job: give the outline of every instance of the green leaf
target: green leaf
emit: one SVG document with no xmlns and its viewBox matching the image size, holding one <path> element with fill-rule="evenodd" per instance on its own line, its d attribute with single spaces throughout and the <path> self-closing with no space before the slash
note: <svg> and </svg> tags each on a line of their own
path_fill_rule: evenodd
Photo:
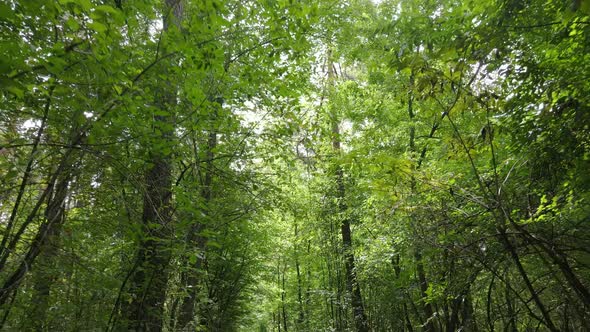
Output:
<svg viewBox="0 0 590 332">
<path fill-rule="evenodd" d="M 11 93 L 14 94 L 17 98 L 22 99 L 24 98 L 24 90 L 23 90 L 20 88 L 13 85 L 14 86 L 9 86 L 5 89 Z"/>
<path fill-rule="evenodd" d="M 12 9 L 8 4 L 4 2 L 0 2 L 0 21 L 4 21 L 13 22 L 15 18 L 14 13 Z"/>
<path fill-rule="evenodd" d="M 106 26 L 103 24 L 95 21 L 95 22 L 90 23 L 89 22 L 88 27 L 95 31 L 99 33 L 104 33 L 108 30 L 107 26 Z"/>
<path fill-rule="evenodd" d="M 79 24 L 75 18 L 71 17 L 66 21 L 67 26 L 73 31 L 75 32 L 79 30 Z"/>
<path fill-rule="evenodd" d="M 211 240 L 207 241 L 207 246 L 217 248 L 219 249 L 222 248 L 222 245 L 219 243 L 215 241 Z"/>
</svg>

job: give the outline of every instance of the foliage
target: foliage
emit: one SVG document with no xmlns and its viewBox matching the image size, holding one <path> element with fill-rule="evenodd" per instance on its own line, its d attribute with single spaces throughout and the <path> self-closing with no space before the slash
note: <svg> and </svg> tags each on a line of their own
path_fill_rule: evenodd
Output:
<svg viewBox="0 0 590 332">
<path fill-rule="evenodd" d="M 590 329 L 589 255 L 590 145 L 590 4 L 580 0 L 409 1 L 389 0 L 306 1 L 76 0 L 42 1 L 5 0 L 0 5 L 0 326 L 6 330 L 70 331 L 95 330 L 294 331 L 582 331 Z"/>
</svg>

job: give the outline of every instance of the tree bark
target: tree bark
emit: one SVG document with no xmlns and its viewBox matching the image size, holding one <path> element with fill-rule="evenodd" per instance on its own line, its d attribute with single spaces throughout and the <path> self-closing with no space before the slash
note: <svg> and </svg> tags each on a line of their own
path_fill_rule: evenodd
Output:
<svg viewBox="0 0 590 332">
<path fill-rule="evenodd" d="M 41 141 L 47 122 L 49 111 L 51 107 L 51 103 L 55 85 L 50 86 L 49 94 L 44 105 L 44 112 L 42 120 L 34 140 L 31 152 L 23 176 L 16 199 L 5 229 L 4 234 L 0 243 L 0 263 L 0 271 L 2 270 L 12 248 L 7 248 L 10 250 L 5 253 L 6 246 L 11 235 L 12 230 L 14 226 L 21 202 L 27 187 L 29 179 L 31 176 L 33 166 L 36 156 L 38 147 Z"/>
<path fill-rule="evenodd" d="M 355 259 L 353 250 L 351 224 L 351 218 L 347 216 L 348 208 L 345 202 L 346 198 L 346 190 L 344 182 L 344 173 L 341 165 L 336 165 L 335 171 L 336 191 L 336 197 L 338 204 L 338 209 L 341 215 L 341 232 L 345 265 L 346 286 L 351 299 L 355 327 L 358 332 L 365 332 L 369 331 L 369 327 L 367 317 L 365 313 L 361 292 L 356 273 Z M 331 114 L 332 118 L 332 148 L 336 155 L 341 154 L 341 147 L 339 121 L 336 114 Z M 333 64 L 330 58 L 332 54 L 328 54 L 328 77 L 331 82 L 334 78 Z"/>
<path fill-rule="evenodd" d="M 12 274 L 6 279 L 0 290 L 0 307 L 3 306 L 12 292 L 18 288 L 40 253 L 48 235 L 52 230 L 58 220 L 45 218 L 45 220 L 40 226 L 26 254 Z M 69 149 L 62 158 L 59 165 L 56 170 L 50 177 L 49 184 L 40 196 L 32 210 L 7 248 L 14 248 L 22 235 L 25 231 L 28 225 L 32 223 L 43 203 L 54 191 L 58 192 L 61 188 L 56 188 L 56 183 L 60 176 L 67 178 L 71 172 L 71 163 L 73 150 Z M 59 203 L 55 200 L 51 200 L 46 210 L 51 211 L 59 208 L 54 205 Z M 45 215 L 58 215 L 52 212 Z M 78 135 L 74 141 L 77 141 L 81 135 Z"/>
<path fill-rule="evenodd" d="M 510 285 L 510 277 L 507 269 L 505 276 L 505 281 L 506 285 L 504 293 L 506 303 L 506 307 L 508 322 L 504 329 L 507 332 L 517 332 L 517 316 L 516 312 L 515 312 L 509 285 Z"/>
<path fill-rule="evenodd" d="M 299 254 L 299 235 L 298 224 L 296 220 L 295 221 L 294 228 L 295 242 L 294 246 L 295 262 L 297 281 L 297 290 L 298 310 L 297 327 L 303 330 L 305 319 L 305 313 L 303 301 L 302 290 L 303 285 L 301 273 Z"/>
<path fill-rule="evenodd" d="M 69 177 L 63 177 L 55 187 L 55 191 L 48 203 L 45 213 L 45 219 L 54 221 L 47 230 L 45 241 L 41 244 L 39 258 L 33 270 L 33 287 L 34 291 L 32 300 L 31 319 L 32 327 L 37 331 L 50 329 L 46 322 L 47 312 L 49 305 L 51 287 L 59 275 L 55 265 L 55 260 L 58 254 L 58 250 L 60 242 L 60 236 L 65 216 L 65 206 L 69 182 Z"/>
<path fill-rule="evenodd" d="M 200 284 L 199 275 L 202 271 L 205 265 L 206 240 L 200 233 L 203 229 L 203 222 L 195 221 L 191 228 L 187 237 L 188 246 L 199 253 L 192 267 L 189 262 L 188 270 L 183 272 L 181 278 L 182 282 L 187 288 L 187 293 L 182 302 L 178 319 L 178 327 L 185 330 L 198 314 L 198 325 L 203 326 L 207 325 L 206 313 L 207 309 L 197 303 L 197 297 L 202 285 Z M 217 145 L 217 135 L 216 131 L 212 129 L 208 135 L 206 153 L 205 169 L 202 182 L 201 197 L 206 208 L 203 212 L 205 216 L 209 214 L 207 208 L 213 196 L 213 160 L 215 156 L 214 151 Z M 212 121 L 216 121 L 216 116 L 212 116 Z"/>
<path fill-rule="evenodd" d="M 355 257 L 354 257 L 352 241 L 351 220 L 346 214 L 348 209 L 344 201 L 346 198 L 346 192 L 344 182 L 344 175 L 341 167 L 337 165 L 336 170 L 337 198 L 339 211 L 342 215 L 341 224 L 341 232 L 345 264 L 346 280 L 347 289 L 351 297 L 352 306 L 356 330 L 359 332 L 369 331 L 367 319 L 364 309 L 363 302 L 356 274 Z M 340 154 L 341 149 L 339 137 L 339 131 L 338 124 L 334 122 L 333 131 L 333 150 Z"/>
<path fill-rule="evenodd" d="M 288 325 L 287 321 L 288 321 L 286 309 L 286 295 L 287 297 L 286 290 L 285 276 L 286 270 L 286 262 L 284 262 L 282 271 L 280 271 L 281 283 L 281 303 L 282 311 L 283 323 L 283 327 L 285 332 L 288 332 Z M 280 265 L 280 259 L 279 261 L 279 267 Z"/>
<path fill-rule="evenodd" d="M 159 149 L 151 149 L 149 156 L 149 167 L 145 175 L 145 190 L 143 199 L 142 230 L 138 251 L 136 255 L 137 266 L 130 279 L 129 293 L 129 303 L 121 310 L 127 330 L 144 331 L 161 331 L 163 327 L 163 317 L 168 279 L 168 271 L 171 254 L 168 244 L 172 234 L 171 228 L 172 214 L 171 202 L 172 170 L 171 152 L 174 129 L 173 110 L 171 109 L 175 103 L 176 93 L 171 81 L 165 80 L 156 98 L 160 110 L 168 114 L 154 116 L 154 139 L 161 144 Z M 163 29 L 165 34 L 169 29 L 171 23 L 179 28 L 183 12 L 182 0 L 165 0 L 165 11 L 163 15 Z M 162 68 L 165 73 L 167 68 Z"/>
<path fill-rule="evenodd" d="M 548 311 L 545 307 L 538 294 L 534 288 L 521 262 L 518 254 L 507 233 L 505 228 L 499 226 L 498 231 L 502 242 L 510 254 L 522 279 L 526 286 L 531 296 L 537 307 L 541 313 L 544 319 L 543 323 L 545 324 L 550 331 L 555 332 L 559 331 L 555 326 Z"/>
<path fill-rule="evenodd" d="M 166 290 L 168 279 L 168 266 L 170 258 L 170 252 L 167 246 L 167 241 L 171 236 L 170 227 L 171 216 L 170 209 L 170 200 L 171 170 L 168 158 L 153 156 L 152 161 L 153 165 L 146 175 L 146 193 L 144 197 L 144 203 L 142 219 L 143 229 L 143 237 L 140 242 L 137 257 L 138 267 L 132 277 L 129 292 L 131 300 L 124 313 L 129 330 L 144 331 L 161 331 Z"/>
<path fill-rule="evenodd" d="M 424 329 L 425 332 L 431 332 L 436 331 L 436 327 L 434 324 L 434 311 L 432 305 L 425 300 L 427 296 L 428 283 L 422 260 L 422 251 L 419 246 L 415 246 L 414 251 L 414 258 L 416 266 L 416 270 L 418 277 L 422 307 L 425 316 Z M 413 123 L 415 115 L 413 104 L 414 98 L 412 92 L 414 81 L 414 73 L 412 72 L 409 80 L 410 88 L 410 92 L 408 96 L 408 114 L 411 124 L 409 131 L 409 149 L 412 154 L 416 153 L 415 134 L 415 127 Z M 420 168 L 423 159 L 426 153 L 426 147 L 425 147 L 417 163 L 416 169 Z M 411 189 L 413 193 L 415 190 L 415 181 L 414 176 L 412 176 L 411 183 Z M 431 132 L 433 134 L 436 129 L 434 126 Z"/>
<path fill-rule="evenodd" d="M 436 329 L 433 321 L 434 317 L 434 311 L 431 304 L 426 301 L 428 287 L 428 283 L 426 277 L 422 260 L 421 250 L 416 247 L 414 255 L 420 289 L 420 293 L 422 305 L 422 309 L 425 315 L 424 330 L 425 332 L 429 332 L 436 331 Z"/>
</svg>

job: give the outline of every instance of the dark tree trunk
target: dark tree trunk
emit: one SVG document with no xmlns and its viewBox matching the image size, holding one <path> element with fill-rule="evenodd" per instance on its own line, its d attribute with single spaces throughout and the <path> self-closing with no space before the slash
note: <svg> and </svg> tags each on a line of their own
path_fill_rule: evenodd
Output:
<svg viewBox="0 0 590 332">
<path fill-rule="evenodd" d="M 303 330 L 305 319 L 305 313 L 303 301 L 302 279 L 301 272 L 299 254 L 299 233 L 297 221 L 295 221 L 294 228 L 295 242 L 294 246 L 295 254 L 295 262 L 297 281 L 297 290 L 298 310 L 297 327 Z"/>
<path fill-rule="evenodd" d="M 363 304 L 363 302 L 356 274 L 356 269 L 352 241 L 351 222 L 350 218 L 346 216 L 347 210 L 347 206 L 345 202 L 346 196 L 343 169 L 338 165 L 336 171 L 337 196 L 339 212 L 342 214 L 341 227 L 341 232 L 345 264 L 346 282 L 347 289 L 351 297 L 352 306 L 355 326 L 358 332 L 362 332 L 369 331 L 368 323 Z M 338 124 L 335 122 L 333 126 L 333 148 L 338 154 L 341 150 L 339 138 L 339 131 Z"/>
<path fill-rule="evenodd" d="M 54 228 L 59 220 L 46 218 L 40 226 L 24 257 L 10 276 L 5 281 L 0 290 L 0 307 L 2 307 L 14 290 L 18 289 L 25 276 L 29 271 L 42 249 L 45 243 L 48 234 L 52 234 Z M 56 171 L 52 174 L 47 187 L 41 194 L 32 210 L 29 214 L 8 246 L 9 252 L 13 250 L 26 229 L 35 219 L 40 208 L 45 200 L 55 192 L 54 196 L 66 195 L 66 193 L 60 193 L 61 190 L 67 190 L 67 181 L 57 181 L 61 177 L 67 178 L 71 172 L 71 163 L 73 151 L 71 148 L 64 154 Z M 61 204 L 58 200 L 52 199 L 49 203 L 46 209 L 46 216 L 61 216 L 57 212 Z M 81 135 L 78 135 L 73 142 L 79 142 Z M 56 188 L 56 185 L 66 186 L 61 188 Z M 3 258 L 7 258 L 6 254 Z"/>
<path fill-rule="evenodd" d="M 186 288 L 186 295 L 183 299 L 178 318 L 177 324 L 180 329 L 187 329 L 189 325 L 198 317 L 198 325 L 205 327 L 207 326 L 207 311 L 206 304 L 202 305 L 197 301 L 197 297 L 202 288 L 199 276 L 205 266 L 206 243 L 206 239 L 200 234 L 203 229 L 203 223 L 196 221 L 191 227 L 187 236 L 187 244 L 199 253 L 193 265 L 188 263 L 188 269 L 182 273 L 181 278 L 182 283 Z M 202 211 L 205 216 L 209 215 L 208 207 L 213 196 L 213 160 L 215 156 L 214 150 L 217 145 L 217 134 L 215 130 L 211 130 L 207 138 L 206 159 L 205 164 L 206 166 L 202 180 L 201 196 L 205 209 Z M 212 116 L 212 120 L 216 121 L 216 116 Z"/>
<path fill-rule="evenodd" d="M 404 318 L 404 324 L 407 331 L 412 332 L 413 332 L 413 328 L 409 313 L 408 306 L 407 308 L 407 304 L 405 301 L 402 303 Z M 395 254 L 395 255 L 392 259 L 392 265 L 397 279 L 399 279 L 401 274 L 400 258 L 400 254 Z"/>
<path fill-rule="evenodd" d="M 559 331 L 555 326 L 548 311 L 545 306 L 531 282 L 526 271 L 522 265 L 520 258 L 516 249 L 508 235 L 505 228 L 499 226 L 498 230 L 500 237 L 500 239 L 512 258 L 516 266 L 517 270 L 520 275 L 534 302 L 541 313 L 543 317 L 544 321 L 543 322 L 547 327 L 550 331 L 554 332 Z"/>
<path fill-rule="evenodd" d="M 285 261 L 283 268 L 284 269 L 280 272 L 281 280 L 281 304 L 282 308 L 283 326 L 285 332 L 289 331 L 288 330 L 288 320 L 286 308 L 286 295 L 287 297 L 286 290 L 285 276 L 286 270 L 286 263 Z M 279 267 L 280 265 L 280 260 L 279 262 Z"/>
<path fill-rule="evenodd" d="M 418 277 L 419 284 L 420 288 L 420 292 L 422 308 L 425 316 L 424 329 L 425 332 L 431 332 L 436 331 L 436 327 L 434 324 L 434 311 L 432 305 L 426 301 L 428 287 L 428 283 L 426 277 L 422 260 L 421 250 L 417 248 L 414 255 Z"/>
<path fill-rule="evenodd" d="M 53 284 L 59 275 L 55 265 L 55 260 L 58 254 L 58 250 L 60 241 L 60 236 L 65 216 L 65 206 L 68 189 L 69 179 L 66 177 L 61 179 L 55 187 L 55 191 L 49 201 L 45 213 L 46 220 L 52 220 L 51 227 L 48 226 L 45 240 L 40 247 L 39 259 L 33 270 L 33 287 L 34 291 L 32 300 L 31 319 L 32 327 L 36 330 L 45 330 L 50 328 L 46 322 L 47 311 L 49 307 L 50 291 Z"/>
<path fill-rule="evenodd" d="M 346 190 L 344 182 L 344 173 L 342 167 L 337 165 L 335 169 L 336 192 L 336 196 L 338 204 L 338 209 L 341 215 L 341 232 L 344 258 L 345 268 L 346 286 L 351 299 L 352 308 L 355 327 L 358 332 L 364 332 L 369 331 L 369 326 L 363 303 L 360 287 L 356 273 L 355 259 L 353 250 L 351 226 L 351 221 L 350 217 L 346 215 L 348 208 L 346 202 Z M 336 155 L 341 154 L 341 148 L 339 122 L 338 118 L 336 114 L 332 114 L 332 148 Z M 334 70 L 330 52 L 328 53 L 328 77 L 330 81 L 334 79 Z"/>
<path fill-rule="evenodd" d="M 505 275 L 505 283 L 506 283 L 504 295 L 505 295 L 506 307 L 507 312 L 508 322 L 504 329 L 507 332 L 517 332 L 517 315 L 515 311 L 514 312 L 514 307 L 512 297 L 510 291 L 510 278 L 508 270 Z"/>
<path fill-rule="evenodd" d="M 416 273 L 417 271 L 421 299 L 422 309 L 425 316 L 424 327 L 424 332 L 431 332 L 436 331 L 436 327 L 434 324 L 434 311 L 432 305 L 426 301 L 428 283 L 422 259 L 422 251 L 419 246 L 415 246 L 414 251 L 414 259 L 416 266 Z M 408 114 L 409 118 L 412 123 L 410 127 L 409 138 L 409 146 L 410 152 L 415 153 L 416 151 L 415 136 L 415 127 L 413 123 L 415 115 L 413 107 L 413 95 L 411 92 L 408 96 Z M 412 71 L 410 78 L 410 91 L 412 91 L 414 82 L 414 75 Z M 422 159 L 426 152 L 424 149 L 416 167 L 417 170 L 421 165 Z M 411 186 L 413 192 L 415 189 L 415 180 L 412 175 Z M 434 127 L 433 132 L 437 129 Z"/>
<path fill-rule="evenodd" d="M 169 272 L 169 263 L 171 256 L 169 244 L 172 234 L 172 209 L 171 205 L 172 167 L 171 153 L 174 130 L 173 108 L 176 96 L 172 81 L 164 80 L 156 97 L 158 108 L 166 114 L 153 116 L 153 136 L 159 147 L 149 152 L 149 167 L 145 175 L 145 186 L 143 199 L 142 232 L 136 257 L 136 268 L 132 274 L 128 291 L 129 301 L 122 309 L 122 314 L 127 330 L 144 331 L 161 331 L 163 327 L 163 318 Z M 179 28 L 183 13 L 183 7 L 182 0 L 165 0 L 166 9 L 163 15 L 163 29 L 165 34 L 172 23 Z M 165 66 L 161 69 L 165 74 L 168 70 Z"/>
<path fill-rule="evenodd" d="M 44 112 L 40 127 L 39 128 L 35 137 L 29 159 L 22 178 L 18 193 L 16 198 L 3 235 L 0 244 L 0 271 L 2 271 L 5 263 L 10 253 L 13 248 L 9 248 L 9 251 L 5 252 L 6 247 L 16 220 L 23 197 L 30 178 L 31 176 L 34 162 L 37 155 L 37 150 L 42 138 L 47 122 L 49 111 L 51 107 L 52 96 L 56 85 L 52 85 L 49 91 L 49 93 L 44 106 Z"/>
<path fill-rule="evenodd" d="M 146 192 L 144 196 L 144 203 L 142 220 L 144 233 L 139 245 L 139 250 L 137 254 L 137 268 L 130 280 L 130 287 L 129 292 L 131 301 L 124 310 L 128 330 L 145 331 L 161 331 L 162 327 L 164 302 L 166 298 L 166 291 L 168 280 L 168 266 L 170 258 L 170 253 L 167 242 L 171 235 L 170 226 L 171 217 L 170 208 L 170 197 L 171 173 L 170 162 L 167 157 L 155 155 L 152 159 L 153 167 L 146 173 Z"/>
<path fill-rule="evenodd" d="M 463 301 L 462 320 L 461 324 L 462 326 L 462 330 L 466 331 L 477 332 L 478 330 L 477 323 L 475 319 L 473 305 L 471 297 L 469 293 L 464 297 Z"/>
</svg>

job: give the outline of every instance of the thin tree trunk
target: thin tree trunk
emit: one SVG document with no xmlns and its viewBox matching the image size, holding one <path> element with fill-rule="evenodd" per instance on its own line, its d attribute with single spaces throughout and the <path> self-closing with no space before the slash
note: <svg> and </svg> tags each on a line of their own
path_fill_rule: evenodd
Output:
<svg viewBox="0 0 590 332">
<path fill-rule="evenodd" d="M 281 281 L 280 274 L 281 276 L 280 265 L 280 257 L 278 257 L 277 264 L 277 271 L 276 269 L 277 277 L 277 287 L 280 288 L 281 286 Z M 281 308 L 279 307 L 277 307 L 277 318 L 278 316 L 277 324 L 279 332 L 281 331 L 282 321 Z M 282 295 L 283 297 L 283 293 L 281 290 L 281 299 L 283 300 Z"/>
<path fill-rule="evenodd" d="M 40 226 L 27 252 L 13 273 L 5 281 L 3 285 L 0 289 L 0 307 L 4 304 L 13 290 L 18 289 L 22 281 L 31 268 L 37 257 L 41 252 L 41 250 L 46 240 L 47 235 L 58 221 L 54 219 L 46 219 Z M 15 248 L 18 241 L 26 229 L 28 225 L 34 221 L 40 208 L 47 197 L 51 195 L 55 188 L 56 182 L 59 176 L 67 177 L 71 170 L 71 166 L 70 161 L 74 150 L 69 149 L 63 156 L 57 169 L 51 176 L 49 184 L 40 196 L 32 210 L 19 230 L 8 246 L 11 252 Z M 56 204 L 54 199 L 46 209 L 55 209 L 51 204 Z M 80 136 L 77 136 L 74 141 L 78 140 Z"/>
<path fill-rule="evenodd" d="M 35 137 L 29 159 L 22 178 L 18 193 L 6 226 L 2 240 L 0 243 L 0 257 L 2 257 L 0 265 L 0 271 L 2 270 L 10 252 L 11 247 L 5 254 L 6 246 L 11 235 L 12 230 L 14 226 L 21 202 L 25 192 L 30 176 L 31 176 L 33 164 L 36 157 L 38 147 L 44 132 L 46 125 L 49 112 L 51 105 L 52 97 L 55 86 L 53 84 L 50 88 L 49 93 L 44 106 L 44 114 L 39 128 Z"/>
<path fill-rule="evenodd" d="M 326 316 L 330 318 L 329 321 L 331 321 L 333 327 L 336 327 L 336 316 L 334 306 L 334 296 L 332 292 L 335 288 L 333 285 L 334 278 L 333 277 L 331 262 L 331 258 L 328 254 L 326 258 L 325 270 L 322 271 L 324 276 L 326 281 L 327 288 L 330 292 L 326 300 L 326 308 L 327 314 Z"/>
<path fill-rule="evenodd" d="M 311 270 L 310 261 L 308 258 L 306 261 L 306 275 L 307 285 L 305 295 L 305 317 L 309 317 L 308 311 L 311 305 Z M 311 240 L 308 240 L 307 247 L 307 257 L 310 257 L 311 251 Z M 305 326 L 306 330 L 309 327 L 308 320 L 305 320 Z"/>
<path fill-rule="evenodd" d="M 550 331 L 555 332 L 559 331 L 555 326 L 548 311 L 545 307 L 538 294 L 534 288 L 520 260 L 520 258 L 515 248 L 507 234 L 504 228 L 500 227 L 498 230 L 500 235 L 501 240 L 511 256 L 521 277 L 523 280 L 531 296 L 537 307 L 541 313 L 544 319 L 543 323 L 545 324 Z"/>
<path fill-rule="evenodd" d="M 409 315 L 409 311 L 406 303 L 405 300 L 402 304 L 404 316 L 404 320 L 407 331 L 412 332 L 413 332 L 413 328 L 411 320 Z M 399 279 L 401 274 L 400 257 L 400 255 L 396 253 L 392 259 L 392 263 L 393 267 L 396 277 L 396 279 Z"/>
<path fill-rule="evenodd" d="M 283 323 L 284 331 L 287 332 L 288 330 L 287 316 L 286 309 L 286 288 L 285 278 L 286 266 L 286 262 L 284 262 L 283 267 L 284 265 L 282 272 L 280 273 L 281 279 L 281 301 L 282 309 Z M 279 267 L 280 265 L 280 260 L 279 262 Z"/>
<path fill-rule="evenodd" d="M 493 299 L 492 298 L 492 294 L 495 278 L 495 274 L 492 274 L 492 275 L 489 286 L 488 287 L 487 293 L 486 308 L 486 318 L 489 329 L 490 332 L 494 332 L 494 323 L 492 320 L 492 304 Z"/>
<path fill-rule="evenodd" d="M 295 262 L 297 281 L 297 298 L 298 302 L 299 310 L 297 321 L 297 327 L 302 330 L 305 319 L 302 291 L 302 278 L 300 269 L 299 252 L 299 235 L 298 224 L 295 220 L 294 230 L 295 240 L 294 248 L 295 254 Z"/>
<path fill-rule="evenodd" d="M 473 303 L 469 292 L 463 299 L 462 322 L 461 321 L 462 330 L 466 331 L 477 332 L 478 328 L 477 323 L 475 319 L 474 312 Z"/>
<path fill-rule="evenodd" d="M 435 331 L 435 326 L 433 321 L 434 317 L 434 311 L 431 304 L 426 301 L 427 295 L 428 283 L 426 277 L 422 260 L 421 250 L 417 249 L 415 251 L 414 258 L 415 260 L 419 283 L 422 307 L 425 317 L 424 327 L 424 331 L 427 332 Z"/>
<path fill-rule="evenodd" d="M 346 196 L 343 171 L 341 167 L 337 166 L 336 170 L 337 198 L 340 212 L 343 216 L 341 222 L 341 231 L 345 263 L 346 277 L 346 283 L 347 289 L 351 297 L 355 326 L 357 331 L 362 332 L 369 331 L 368 323 L 363 304 L 361 293 L 356 274 L 355 260 L 352 243 L 351 220 L 346 214 L 348 209 L 345 202 Z M 339 127 L 337 121 L 334 119 L 332 134 L 333 136 L 332 140 L 333 148 L 336 153 L 340 153 L 341 149 L 339 135 Z"/>
<path fill-rule="evenodd" d="M 198 294 L 202 286 L 199 279 L 199 275 L 202 271 L 205 265 L 206 240 L 200 233 L 203 227 L 202 223 L 196 222 L 192 226 L 187 237 L 188 246 L 199 253 L 193 266 L 189 266 L 188 270 L 183 272 L 181 277 L 182 283 L 187 289 L 187 294 L 184 298 L 181 306 L 178 321 L 178 325 L 180 329 L 186 329 L 199 313 L 199 325 L 203 326 L 207 326 L 206 313 L 207 309 L 199 306 L 197 299 Z M 204 206 L 208 207 L 214 194 L 212 188 L 213 182 L 213 168 L 214 150 L 217 145 L 217 134 L 215 130 L 211 130 L 208 136 L 207 144 L 205 168 L 202 184 L 201 196 Z M 207 215 L 210 213 L 205 209 L 202 214 Z M 217 118 L 213 116 L 213 122 Z"/>
<path fill-rule="evenodd" d="M 65 204 L 68 190 L 69 176 L 59 180 L 59 182 L 55 187 L 55 192 L 49 200 L 45 213 L 46 220 L 54 220 L 51 227 L 48 227 L 45 240 L 40 248 L 39 259 L 33 270 L 33 287 L 34 291 L 32 300 L 31 319 L 32 326 L 36 330 L 44 330 L 50 328 L 46 323 L 47 311 L 49 307 L 50 291 L 52 286 L 59 274 L 55 266 L 55 260 L 58 254 L 58 250 L 60 241 L 60 236 L 65 216 Z"/>
<path fill-rule="evenodd" d="M 427 295 L 428 284 L 424 268 L 421 249 L 419 246 L 415 246 L 414 251 L 414 258 L 416 266 L 416 270 L 418 277 L 420 292 L 422 307 L 425 316 L 424 331 L 429 332 L 437 331 L 433 320 L 434 318 L 434 311 L 431 304 L 425 300 Z M 416 153 L 415 138 L 415 127 L 413 123 L 415 115 L 413 107 L 413 100 L 414 100 L 412 91 L 414 82 L 414 75 L 412 71 L 410 78 L 410 92 L 408 96 L 408 115 L 411 123 L 409 137 L 409 148 L 411 153 Z M 426 152 L 424 149 L 416 167 L 417 170 L 421 165 L 422 159 Z M 415 180 L 412 175 L 411 184 L 411 190 L 415 192 Z M 435 127 L 432 131 L 436 131 Z"/>
<path fill-rule="evenodd" d="M 509 286 L 510 284 L 510 279 L 509 274 L 507 269 L 505 276 L 505 281 L 506 285 L 505 290 L 505 297 L 507 314 L 508 318 L 508 322 L 504 329 L 507 332 L 517 332 L 517 319 L 513 304 Z"/>
</svg>

